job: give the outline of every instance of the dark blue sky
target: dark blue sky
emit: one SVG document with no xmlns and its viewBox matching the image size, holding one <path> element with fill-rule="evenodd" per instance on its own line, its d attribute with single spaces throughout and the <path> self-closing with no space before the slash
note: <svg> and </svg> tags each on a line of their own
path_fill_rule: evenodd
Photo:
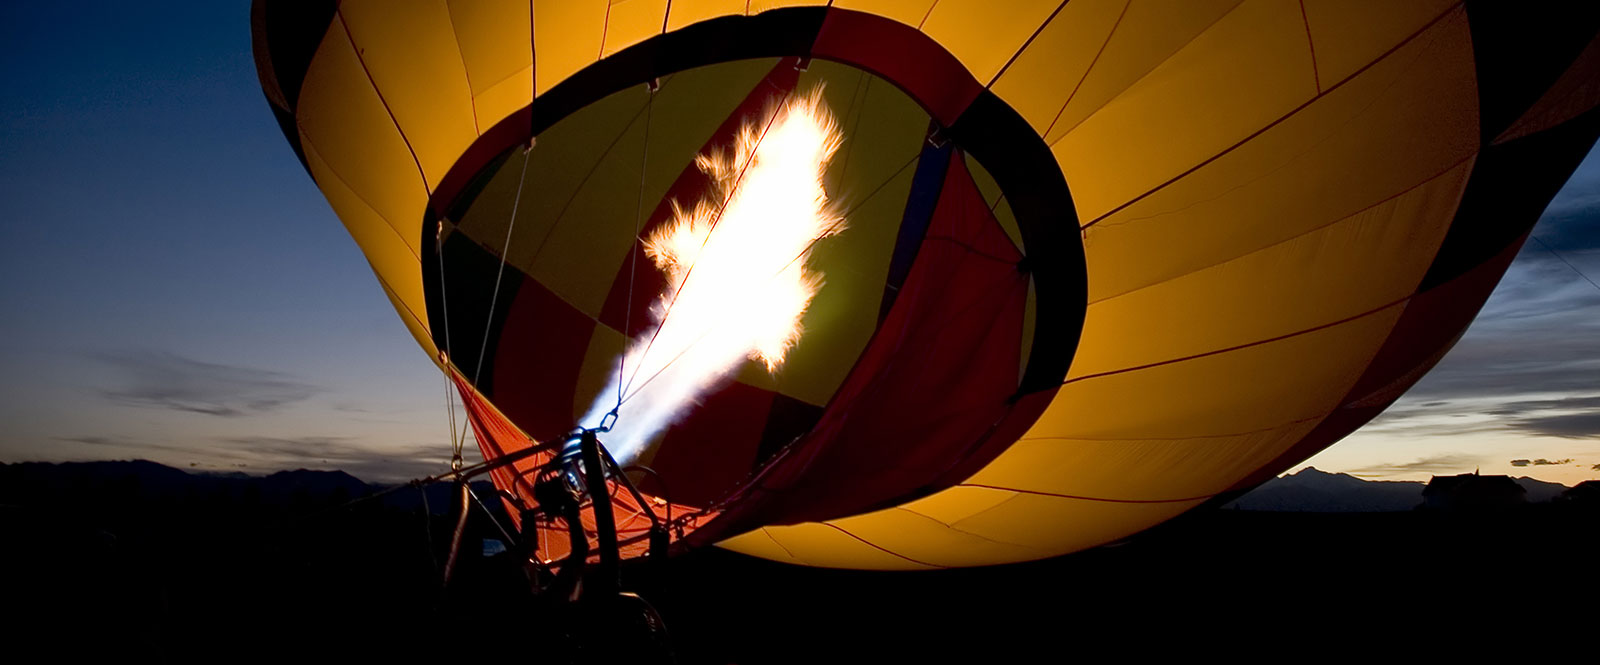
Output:
<svg viewBox="0 0 1600 665">
<path fill-rule="evenodd" d="M 0 189 L 8 203 L 0 248 L 0 333 L 8 342 L 0 352 L 0 460 L 146 456 L 173 463 L 187 462 L 156 445 L 199 449 L 202 464 L 296 464 L 295 455 L 278 461 L 249 451 L 249 438 L 309 439 L 350 449 L 307 451 L 307 455 L 349 456 L 369 447 L 418 444 L 446 439 L 442 381 L 402 327 L 363 258 L 289 149 L 260 92 L 250 48 L 249 3 L 210 1 L 158 3 L 82 2 L 6 3 L 0 7 L 0 90 Z"/>
<path fill-rule="evenodd" d="M 251 57 L 248 0 L 187 2 L 8 2 L 0 8 L 0 193 L 8 204 L 0 230 L 0 461 L 147 458 L 174 465 L 264 471 L 292 467 L 344 468 L 368 478 L 397 478 L 428 472 L 448 451 L 443 381 L 405 331 L 356 248 L 286 144 L 262 98 Z M 1600 292 L 1538 243 L 1529 244 L 1474 327 L 1442 365 L 1375 424 L 1311 461 L 1321 468 L 1401 479 L 1473 469 L 1574 481 L 1600 463 Z M 1592 277 L 1600 275 L 1600 162 L 1591 155 L 1535 231 L 1561 256 Z"/>
</svg>

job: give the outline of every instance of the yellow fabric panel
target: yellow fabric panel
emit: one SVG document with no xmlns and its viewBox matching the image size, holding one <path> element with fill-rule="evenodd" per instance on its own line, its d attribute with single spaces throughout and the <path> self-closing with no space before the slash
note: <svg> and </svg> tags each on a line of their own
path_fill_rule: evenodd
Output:
<svg viewBox="0 0 1600 665">
<path fill-rule="evenodd" d="M 427 331 L 426 310 L 419 257 L 365 199 L 347 185 L 328 165 L 316 145 L 302 137 L 308 169 L 332 208 L 363 253 L 380 281 L 391 295 L 400 314 L 432 358 L 438 357 Z"/>
<path fill-rule="evenodd" d="M 645 173 L 642 210 L 637 209 L 647 96 L 642 86 L 615 94 L 621 107 L 634 109 L 632 119 L 611 150 L 596 156 L 601 159 L 572 197 L 550 201 L 565 208 L 542 243 L 518 230 L 519 237 L 530 239 L 511 251 L 515 263 L 583 312 L 597 317 L 611 286 L 611 279 L 595 279 L 595 275 L 613 275 L 623 264 L 631 247 L 636 215 L 647 215 L 714 131 L 771 67 L 772 60 L 761 59 L 679 73 L 664 83 L 649 114 L 651 124 L 649 154 L 651 166 Z M 540 136 L 540 145 L 535 151 L 537 169 L 529 177 L 571 167 L 574 162 L 564 157 L 547 160 L 539 151 L 547 148 L 546 136 L 555 141 L 556 127 Z M 593 146 L 593 136 L 571 136 L 585 131 L 580 127 L 560 130 L 570 138 Z M 600 138 L 617 136 L 608 130 Z"/>
<path fill-rule="evenodd" d="M 1027 561 L 1055 556 L 1056 552 L 1025 542 L 1011 542 L 979 536 L 907 507 L 893 508 L 838 522 L 839 526 L 877 546 L 921 563 L 945 567 L 986 565 L 1002 561 Z M 915 565 L 899 567 L 915 569 Z"/>
<path fill-rule="evenodd" d="M 1453 217 L 1471 170 L 1470 158 L 1425 184 L 1337 222 L 1238 258 L 1090 305 L 1072 376 L 1089 375 L 1194 355 L 1289 334 L 1342 320 L 1403 299 L 1413 293 L 1435 256 Z"/>
<path fill-rule="evenodd" d="M 789 7 L 822 6 L 829 4 L 830 0 L 749 0 L 746 11 L 746 15 L 754 15 L 769 10 Z"/>
<path fill-rule="evenodd" d="M 606 0 L 534 0 L 534 34 L 536 78 L 536 94 L 541 95 L 570 76 L 599 59 L 606 27 L 606 18 L 610 3 Z"/>
<path fill-rule="evenodd" d="M 587 264 L 578 275 L 553 276 L 587 297 L 574 300 L 572 292 L 545 283 L 589 316 L 597 316 L 600 308 L 610 280 L 600 276 L 612 276 L 618 252 L 625 252 L 635 223 L 643 133 L 643 110 L 649 99 L 642 84 L 611 95 L 539 134 L 527 166 L 520 201 L 516 195 L 524 157 L 521 153 L 512 156 L 484 189 L 461 224 L 465 232 L 498 254 L 505 243 L 513 205 L 518 211 L 506 254 L 508 263 L 543 282 L 546 276 L 535 271 L 535 261 L 554 240 L 555 228 L 566 223 L 581 228 L 591 223 L 600 224 L 609 232 L 590 238 L 561 236 L 578 244 L 571 246 L 553 245 L 557 253 L 581 253 Z M 586 190 L 591 201 L 596 187 L 605 184 L 628 196 L 611 195 L 602 219 L 587 219 L 573 206 Z M 608 252 L 597 255 L 595 243 L 603 243 Z M 655 127 L 665 127 L 657 118 Z"/>
<path fill-rule="evenodd" d="M 617 263 L 628 248 L 635 222 L 643 132 L 643 109 L 648 99 L 644 86 L 636 86 L 592 105 L 570 122 L 557 123 L 539 136 L 523 176 L 524 153 L 516 151 L 487 184 L 459 225 L 463 232 L 498 256 L 507 245 L 507 228 L 514 205 L 517 213 L 506 253 L 508 263 L 535 278 L 589 317 L 598 316 Z M 550 274 L 538 269 L 539 257 L 556 254 L 566 268 Z M 558 235 L 557 229 L 564 224 L 569 230 Z"/>
<path fill-rule="evenodd" d="M 1044 135 L 1089 69 L 1129 4 L 1129 0 L 1074 0 L 1065 6 L 992 86 L 992 91 L 1025 118 L 1040 135 Z"/>
<path fill-rule="evenodd" d="M 777 60 L 757 59 L 722 64 L 665 77 L 648 114 L 652 127 L 643 194 L 643 210 L 638 210 L 643 129 L 649 97 L 642 85 L 612 94 L 554 125 L 539 136 L 528 168 L 507 262 L 535 278 L 590 316 L 598 316 L 616 270 L 626 258 L 637 214 L 647 215 L 713 132 Z M 460 223 L 468 236 L 498 255 L 504 245 L 524 156 L 517 152 L 499 169 Z"/>
<path fill-rule="evenodd" d="M 613 0 L 609 8 L 602 55 L 608 57 L 617 52 L 651 37 L 662 34 L 663 26 L 668 4 L 667 0 Z"/>
<path fill-rule="evenodd" d="M 969 154 L 963 154 L 964 161 L 975 184 L 996 219 L 997 223 L 1006 234 L 1013 245 L 1019 249 L 1024 249 L 1020 228 L 1010 207 L 1009 202 L 1004 200 L 998 184 L 985 167 Z"/>
<path fill-rule="evenodd" d="M 1061 4 L 1061 0 L 1010 0 L 1002 11 L 988 0 L 942 0 L 933 7 L 921 29 L 963 63 L 980 84 L 987 85 Z"/>
<path fill-rule="evenodd" d="M 1271 0 L 1248 0 L 1051 146 L 1072 190 L 1080 220 L 1091 220 L 1195 166 L 1278 119 L 1316 94 L 1309 51 L 1306 46 L 1302 19 L 1296 4 Z"/>
<path fill-rule="evenodd" d="M 442 179 L 451 166 L 477 136 L 476 120 L 462 54 L 457 46 L 448 11 L 442 0 L 345 0 L 339 10 L 364 65 L 425 174 L 430 189 Z"/>
<path fill-rule="evenodd" d="M 915 510 L 920 514 L 947 524 L 954 523 L 982 512 L 1000 504 L 1016 495 L 1015 491 L 961 485 L 957 485 L 945 490 L 915 501 Z"/>
<path fill-rule="evenodd" d="M 1398 304 L 1350 321 L 1299 335 L 1224 352 L 1120 373 L 1068 380 L 1049 407 L 1023 438 L 1182 438 L 1261 429 L 1330 412 L 1363 371 L 1392 328 L 1404 305 Z M 1092 348 L 1080 347 L 1079 356 L 1098 353 Z M 1074 368 L 1071 376 L 1083 376 Z"/>
<path fill-rule="evenodd" d="M 1459 0 L 1410 0 L 1399 2 L 1388 0 L 1303 0 L 1305 19 L 1315 53 L 1318 76 L 1323 90 L 1343 80 L 1371 62 L 1455 5 L 1459 4 Z"/>
<path fill-rule="evenodd" d="M 1005 492 L 1007 498 L 970 516 L 950 522 L 929 516 L 921 506 L 938 495 L 893 508 L 828 522 L 768 527 L 718 543 L 721 547 L 764 558 L 810 566 L 886 570 L 916 570 L 939 566 L 967 566 L 1040 559 L 1121 539 L 1196 506 L 1201 500 L 1161 503 L 1119 503 Z M 956 487 L 944 493 L 974 489 Z"/>
<path fill-rule="evenodd" d="M 1164 2 L 1160 0 L 1132 0 L 1083 79 L 1044 135 L 1047 143 L 1053 143 L 1114 97 L 1144 76 L 1238 5 L 1242 0 L 1194 0 L 1183 2 Z"/>
<path fill-rule="evenodd" d="M 529 0 L 449 0 L 448 5 L 450 17 L 473 96 L 478 129 L 482 133 L 511 113 L 527 105 L 532 97 L 532 46 L 530 6 Z"/>
<path fill-rule="evenodd" d="M 746 0 L 674 0 L 671 4 L 667 21 L 668 31 L 674 31 L 695 23 L 709 19 L 727 15 L 744 15 L 747 4 Z"/>
<path fill-rule="evenodd" d="M 532 67 L 528 66 L 509 76 L 474 98 L 474 105 L 480 129 L 485 132 L 516 111 L 529 105 L 532 98 L 533 79 Z"/>
<path fill-rule="evenodd" d="M 970 153 L 963 152 L 962 156 L 966 167 L 985 204 L 992 209 L 997 205 L 998 200 L 1002 193 L 998 184 L 993 177 Z"/>
<path fill-rule="evenodd" d="M 1357 212 L 1454 168 L 1477 152 L 1478 142 L 1475 72 L 1464 14 L 1445 20 L 1361 74 L 1238 147 L 1089 227 L 1084 239 L 1091 303 L 1215 264 L 1282 241 Z M 1075 198 L 1082 189 L 1073 184 Z"/>
<path fill-rule="evenodd" d="M 308 69 L 298 104 L 297 118 L 308 153 L 314 145 L 326 168 L 388 223 L 415 257 L 418 253 L 420 226 L 429 193 L 411 153 L 366 74 L 337 16 Z M 403 284 L 392 282 L 404 294 Z"/>
<path fill-rule="evenodd" d="M 1203 498 L 1219 493 L 1295 444 L 1321 422 L 1320 416 L 1253 432 L 1177 439 L 1114 439 L 1092 440 L 1056 438 L 1026 438 L 1012 445 L 1001 457 L 969 479 L 965 483 L 1095 498 L 1145 501 Z"/>
<path fill-rule="evenodd" d="M 859 11 L 885 17 L 915 27 L 920 27 L 937 0 L 836 0 L 832 6 L 844 9 Z"/>
<path fill-rule="evenodd" d="M 899 570 L 930 569 L 934 566 L 920 565 L 884 551 L 828 525 L 816 523 L 805 523 L 800 525 L 761 528 L 720 542 L 718 546 L 737 552 L 783 562 L 805 565 L 840 568 L 875 570 Z"/>
<path fill-rule="evenodd" d="M 1198 505 L 1202 500 L 1156 503 L 1130 503 L 1095 501 L 1031 494 L 1020 494 L 992 508 L 954 523 L 951 527 L 980 538 L 1010 543 L 1024 543 L 1050 555 L 1081 550 L 1122 539 Z M 940 552 L 905 547 L 896 553 L 932 563 L 941 563 Z M 861 519 L 848 518 L 837 523 L 868 539 L 877 537 Z M 916 511 L 917 501 L 904 507 Z"/>
<path fill-rule="evenodd" d="M 628 127 L 614 147 L 588 176 L 583 186 L 570 200 L 561 219 L 553 226 L 541 245 L 536 235 L 517 233 L 523 242 L 511 251 L 514 256 L 528 256 L 527 250 L 534 250 L 531 260 L 518 259 L 519 265 L 528 265 L 528 274 L 584 313 L 597 317 L 609 292 L 613 276 L 623 264 L 634 242 L 633 229 L 638 225 L 637 218 L 648 214 L 649 202 L 657 201 L 669 180 L 656 173 L 654 187 L 639 192 L 641 156 L 644 136 L 645 117 L 640 113 Z M 631 97 L 642 104 L 647 97 L 643 87 L 630 90 Z M 640 211 L 638 199 L 643 194 L 646 209 Z M 545 164 L 537 155 L 542 145 L 534 150 L 536 163 Z M 657 134 L 669 133 L 651 131 L 652 144 Z M 652 122 L 663 131 L 668 126 Z M 548 168 L 561 168 L 557 162 Z"/>
</svg>

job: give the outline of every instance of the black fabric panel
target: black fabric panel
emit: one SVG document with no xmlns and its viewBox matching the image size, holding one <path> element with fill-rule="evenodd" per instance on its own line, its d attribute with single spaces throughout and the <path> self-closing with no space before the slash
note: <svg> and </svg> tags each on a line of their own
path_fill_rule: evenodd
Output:
<svg viewBox="0 0 1600 665">
<path fill-rule="evenodd" d="M 1033 273 L 1037 307 L 1033 345 L 1019 389 L 1019 395 L 1057 387 L 1064 380 L 1081 335 L 1087 300 L 1087 273 L 1078 219 L 1069 188 L 1050 149 L 1023 117 L 987 89 L 972 103 L 949 131 L 960 146 L 978 160 L 998 183 L 1012 209 L 1023 239 L 1025 258 L 1019 269 Z"/>
<path fill-rule="evenodd" d="M 1497 254 L 1530 230 L 1548 204 L 1588 153 L 1600 134 L 1600 107 L 1554 128 L 1498 145 L 1489 145 L 1482 150 L 1475 164 L 1456 216 L 1435 259 L 1418 290 L 1427 291 L 1462 274 Z"/>
<path fill-rule="evenodd" d="M 954 149 L 954 143 L 945 140 L 941 145 L 925 142 L 916 168 L 892 255 L 878 319 L 880 326 L 891 310 L 897 295 L 911 269 L 926 234 L 928 226 L 938 202 Z M 938 131 L 937 120 L 930 124 L 930 135 Z"/>
<path fill-rule="evenodd" d="M 1475 57 L 1479 92 L 1482 135 L 1485 144 L 1503 132 L 1537 101 L 1571 64 L 1600 30 L 1600 3 L 1592 0 L 1529 2 L 1509 2 L 1505 0 L 1467 0 L 1466 5 Z"/>
<path fill-rule="evenodd" d="M 757 471 L 765 467 L 775 454 L 811 430 L 820 418 L 824 411 L 823 407 L 810 404 L 781 393 L 773 393 L 773 399 L 752 466 L 752 471 Z"/>
<path fill-rule="evenodd" d="M 444 279 L 440 280 L 440 269 L 433 234 L 426 235 L 422 264 L 426 307 L 433 340 L 437 348 L 449 351 L 452 363 L 471 379 L 471 374 L 478 366 L 480 350 L 485 349 L 492 355 L 512 304 L 525 276 L 514 267 L 506 265 L 497 298 L 495 298 L 495 281 L 502 267 L 499 258 L 461 233 L 451 233 L 444 241 Z M 484 361 L 475 387 L 492 399 L 494 362 Z M 439 287 L 442 282 L 447 293 L 449 317 L 445 316 Z M 494 303 L 493 317 L 488 314 L 492 299 Z"/>
<path fill-rule="evenodd" d="M 729 16 L 709 20 L 641 42 L 587 67 L 550 89 L 533 104 L 532 133 L 536 134 L 594 101 L 643 81 L 707 64 L 744 59 L 791 56 L 809 53 L 827 11 L 824 6 L 767 11 L 755 16 Z"/>
<path fill-rule="evenodd" d="M 311 60 L 329 28 L 338 8 L 337 0 L 256 0 L 252 9 L 252 30 L 257 41 L 265 43 L 276 86 L 287 102 L 289 112 L 295 110 L 302 85 Z"/>
</svg>

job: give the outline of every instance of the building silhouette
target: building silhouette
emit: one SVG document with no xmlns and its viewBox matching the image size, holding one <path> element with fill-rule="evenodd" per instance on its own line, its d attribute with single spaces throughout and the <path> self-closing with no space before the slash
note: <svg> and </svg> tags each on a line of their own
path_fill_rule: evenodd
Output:
<svg viewBox="0 0 1600 665">
<path fill-rule="evenodd" d="M 1526 503 L 1526 490 L 1507 475 L 1483 475 L 1475 473 L 1432 477 L 1422 493 L 1424 503 L 1419 507 L 1429 510 L 1471 512 L 1480 512 L 1510 509 Z"/>
</svg>

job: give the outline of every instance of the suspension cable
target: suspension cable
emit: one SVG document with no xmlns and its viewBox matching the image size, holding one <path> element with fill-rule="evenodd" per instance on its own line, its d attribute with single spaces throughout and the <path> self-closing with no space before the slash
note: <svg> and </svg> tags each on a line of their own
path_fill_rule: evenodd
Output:
<svg viewBox="0 0 1600 665">
<path fill-rule="evenodd" d="M 631 330 L 631 316 L 636 275 L 637 256 L 642 249 L 634 250 L 634 245 L 642 245 L 643 241 L 640 237 L 642 222 L 642 210 L 648 162 L 648 151 L 653 112 L 653 104 L 659 85 L 653 81 L 647 87 L 648 94 L 641 160 L 639 185 L 636 197 L 635 223 L 629 252 L 629 273 L 627 295 L 624 301 L 624 324 L 623 329 L 624 347 L 618 363 L 617 392 L 617 402 L 612 410 L 612 414 L 619 411 L 623 401 L 624 390 L 623 385 L 625 365 L 628 354 L 627 339 Z"/>
<path fill-rule="evenodd" d="M 485 328 L 474 370 L 472 381 L 473 386 L 477 387 L 492 325 L 495 308 L 503 277 L 521 198 L 525 185 L 528 165 L 533 158 L 531 153 L 536 143 L 536 137 L 530 137 L 528 146 L 524 149 L 524 159 L 508 223 L 508 227 L 499 260 L 494 287 L 486 316 Z"/>
<path fill-rule="evenodd" d="M 1541 239 L 1535 236 L 1530 233 L 1529 236 L 1548 252 L 1559 260 L 1580 277 L 1600 291 L 1600 285 L 1580 270 Z"/>
</svg>

